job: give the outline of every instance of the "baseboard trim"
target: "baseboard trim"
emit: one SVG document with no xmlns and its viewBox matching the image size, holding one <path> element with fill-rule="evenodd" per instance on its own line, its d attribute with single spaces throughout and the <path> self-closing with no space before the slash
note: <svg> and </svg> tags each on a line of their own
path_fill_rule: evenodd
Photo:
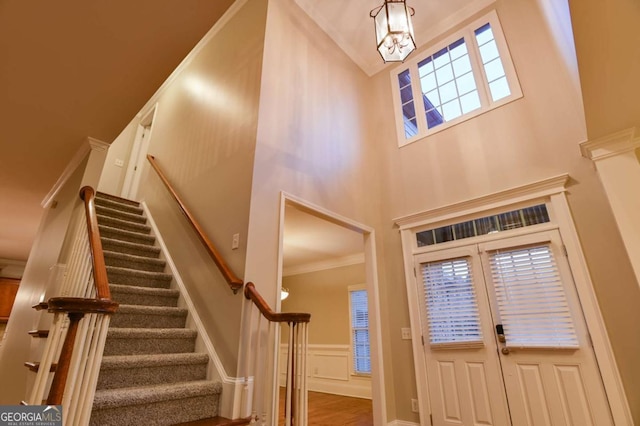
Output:
<svg viewBox="0 0 640 426">
<path fill-rule="evenodd" d="M 190 318 L 198 333 L 198 338 L 202 343 L 206 351 L 210 358 L 210 365 L 207 371 L 207 377 L 213 380 L 217 379 L 221 381 L 223 386 L 223 390 L 220 405 L 220 416 L 228 418 L 236 418 L 240 417 L 243 400 L 243 389 L 245 394 L 247 389 L 252 390 L 252 382 L 248 383 L 244 378 L 236 378 L 228 375 L 217 353 L 213 344 L 209 338 L 203 323 L 199 316 L 176 267 L 173 261 L 156 224 L 144 200 L 140 204 L 144 211 L 149 225 L 152 229 L 167 264 L 188 310 Z"/>
<path fill-rule="evenodd" d="M 393 421 L 388 423 L 388 426 L 419 426 L 419 423 L 415 423 L 402 420 L 395 420 Z"/>
</svg>

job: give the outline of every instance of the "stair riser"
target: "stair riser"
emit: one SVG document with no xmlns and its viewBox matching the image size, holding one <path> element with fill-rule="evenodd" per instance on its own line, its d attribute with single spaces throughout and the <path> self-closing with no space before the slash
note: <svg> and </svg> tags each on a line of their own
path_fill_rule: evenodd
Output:
<svg viewBox="0 0 640 426">
<path fill-rule="evenodd" d="M 112 229 L 107 229 L 100 227 L 100 233 L 101 237 L 104 237 L 122 241 L 127 242 L 146 245 L 153 246 L 155 242 L 155 238 L 150 235 L 144 234 L 134 234 L 122 232 Z"/>
<path fill-rule="evenodd" d="M 123 355 L 165 354 L 174 353 L 187 353 L 195 351 L 195 337 L 191 338 L 149 339 L 132 338 L 128 339 L 117 339 L 107 338 L 104 352 L 104 356 Z"/>
<path fill-rule="evenodd" d="M 165 276 L 156 276 L 158 277 L 151 276 L 127 274 L 113 271 L 107 271 L 108 277 L 110 283 L 144 287 L 159 288 L 169 288 L 172 281 Z"/>
<path fill-rule="evenodd" d="M 173 307 L 177 306 L 178 296 L 169 296 L 167 297 L 163 296 L 128 293 L 122 293 L 112 290 L 111 295 L 113 300 L 121 304 L 130 305 L 139 305 L 156 306 Z"/>
<path fill-rule="evenodd" d="M 119 267 L 139 270 L 151 272 L 164 272 L 165 266 L 165 261 L 157 261 L 157 259 L 150 259 L 153 261 L 147 262 L 143 260 L 115 257 L 105 253 L 105 261 L 107 266 Z"/>
<path fill-rule="evenodd" d="M 111 327 L 120 328 L 184 328 L 186 323 L 186 316 L 168 316 L 158 315 L 138 314 L 117 312 L 114 316 L 113 314 L 110 324 Z"/>
<path fill-rule="evenodd" d="M 170 425 L 183 422 L 193 421 L 208 417 L 214 417 L 218 415 L 219 394 L 173 400 L 141 405 L 123 406 L 116 408 L 93 410 L 90 422 L 90 426 L 117 426 L 140 425 Z"/>
<path fill-rule="evenodd" d="M 99 376 L 97 389 L 111 389 L 127 387 L 174 383 L 206 379 L 206 372 L 207 366 L 205 362 L 204 364 L 186 365 L 168 365 L 157 367 L 147 367 L 125 368 L 101 370 Z"/>
</svg>

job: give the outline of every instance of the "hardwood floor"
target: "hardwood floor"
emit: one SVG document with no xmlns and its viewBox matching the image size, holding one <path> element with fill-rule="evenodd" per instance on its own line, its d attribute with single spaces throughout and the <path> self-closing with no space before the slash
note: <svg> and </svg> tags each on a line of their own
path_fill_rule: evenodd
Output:
<svg viewBox="0 0 640 426">
<path fill-rule="evenodd" d="M 367 399 L 355 398 L 316 392 L 308 392 L 309 401 L 308 406 L 309 407 L 308 426 L 369 426 L 373 425 L 372 401 Z M 280 388 L 279 426 L 284 425 L 284 388 Z"/>
</svg>

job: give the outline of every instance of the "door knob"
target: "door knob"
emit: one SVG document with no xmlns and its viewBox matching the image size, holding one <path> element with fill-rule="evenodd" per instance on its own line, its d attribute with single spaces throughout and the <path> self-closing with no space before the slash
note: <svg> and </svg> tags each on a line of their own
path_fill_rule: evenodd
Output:
<svg viewBox="0 0 640 426">
<path fill-rule="evenodd" d="M 502 354 L 504 355 L 508 355 L 510 353 L 510 349 L 507 347 L 503 347 L 501 350 Z"/>
</svg>

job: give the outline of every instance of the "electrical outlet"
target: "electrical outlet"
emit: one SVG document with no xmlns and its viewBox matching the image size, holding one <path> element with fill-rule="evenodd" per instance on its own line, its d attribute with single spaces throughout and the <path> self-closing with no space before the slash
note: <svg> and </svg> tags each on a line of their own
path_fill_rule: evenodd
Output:
<svg viewBox="0 0 640 426">
<path fill-rule="evenodd" d="M 407 327 L 403 327 L 405 328 L 401 328 L 401 338 L 404 340 L 411 340 L 411 329 Z"/>
<path fill-rule="evenodd" d="M 238 233 L 234 234 L 233 233 L 232 245 L 232 249 L 234 249 L 234 250 L 239 248 L 239 242 L 240 234 Z"/>
<path fill-rule="evenodd" d="M 115 162 L 115 166 L 119 167 L 123 167 L 124 163 L 125 162 L 121 159 L 116 159 Z"/>
<path fill-rule="evenodd" d="M 411 408 L 412 412 L 417 413 L 419 412 L 418 400 L 416 399 L 411 399 Z"/>
</svg>

